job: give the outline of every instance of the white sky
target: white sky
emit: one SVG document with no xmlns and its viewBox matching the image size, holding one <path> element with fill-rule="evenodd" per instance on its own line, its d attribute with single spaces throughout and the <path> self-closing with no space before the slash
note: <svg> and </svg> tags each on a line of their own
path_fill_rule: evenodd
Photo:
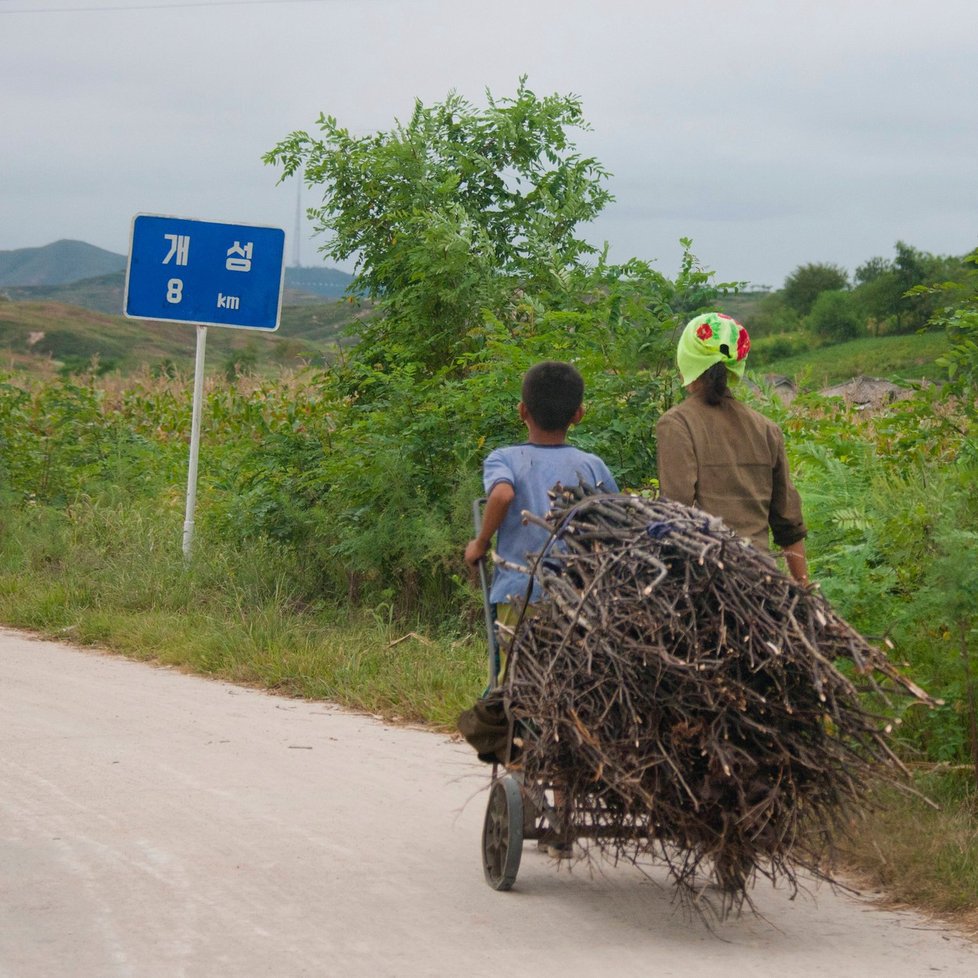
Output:
<svg viewBox="0 0 978 978">
<path fill-rule="evenodd" d="M 613 258 L 643 257 L 671 277 L 679 266 L 679 237 L 692 237 L 695 254 L 721 277 L 777 287 L 798 264 L 826 260 L 850 269 L 876 254 L 891 257 L 897 239 L 938 254 L 965 254 L 978 244 L 978 11 L 973 0 L 490 0 L 0 0 L 0 251 L 73 238 L 125 254 L 134 213 L 148 213 L 286 228 L 288 260 L 295 254 L 296 184 L 276 185 L 279 174 L 260 157 L 293 129 L 312 129 L 321 110 L 358 134 L 376 131 L 410 115 L 415 96 L 431 105 L 453 89 L 479 105 L 486 87 L 497 97 L 512 94 L 522 73 L 537 95 L 576 93 L 594 132 L 576 135 L 578 146 L 608 167 L 616 201 L 585 235 L 596 244 L 609 241 Z M 304 218 L 299 252 L 304 265 L 319 261 Z"/>
</svg>

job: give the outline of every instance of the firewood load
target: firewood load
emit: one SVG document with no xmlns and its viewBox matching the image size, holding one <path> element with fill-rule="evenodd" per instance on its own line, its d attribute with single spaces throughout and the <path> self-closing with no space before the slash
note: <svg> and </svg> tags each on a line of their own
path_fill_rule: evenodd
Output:
<svg viewBox="0 0 978 978">
<path fill-rule="evenodd" d="M 737 538 L 721 521 L 681 504 L 622 494 L 606 495 L 584 487 L 554 489 L 552 510 L 543 522 L 552 534 L 543 554 L 531 555 L 528 568 L 543 587 L 544 601 L 537 615 L 524 617 L 515 629 L 504 686 L 525 781 L 562 784 L 582 842 L 616 859 L 664 861 L 685 897 L 704 892 L 706 882 L 729 908 L 749 901 L 745 889 L 759 874 L 797 887 L 799 869 L 825 877 L 825 859 L 838 832 L 863 805 L 873 776 L 904 781 L 906 772 L 888 744 L 889 722 L 880 714 L 897 694 L 930 705 L 931 699 L 834 612 L 818 590 L 799 585 L 779 570 L 773 559 Z"/>
</svg>

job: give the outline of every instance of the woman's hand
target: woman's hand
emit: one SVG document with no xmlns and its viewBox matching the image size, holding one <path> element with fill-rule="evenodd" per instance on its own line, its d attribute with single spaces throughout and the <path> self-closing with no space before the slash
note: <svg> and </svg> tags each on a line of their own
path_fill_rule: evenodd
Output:
<svg viewBox="0 0 978 978">
<path fill-rule="evenodd" d="M 809 580 L 807 560 L 804 540 L 803 539 L 782 548 L 786 560 L 789 572 L 794 579 L 804 586 L 809 586 Z"/>
</svg>

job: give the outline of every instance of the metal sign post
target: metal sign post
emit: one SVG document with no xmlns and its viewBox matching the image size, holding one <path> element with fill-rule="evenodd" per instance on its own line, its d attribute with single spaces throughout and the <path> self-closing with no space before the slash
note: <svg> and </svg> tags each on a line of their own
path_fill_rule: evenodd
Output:
<svg viewBox="0 0 978 978">
<path fill-rule="evenodd" d="M 204 366 L 207 331 L 207 326 L 198 325 L 195 365 L 190 451 L 185 516 L 182 547 L 184 556 L 188 560 L 191 554 L 194 524 L 198 462 L 204 379 Z"/>
<path fill-rule="evenodd" d="M 133 220 L 123 311 L 128 318 L 186 323 L 197 326 L 197 336 L 187 496 L 183 536 L 183 554 L 189 559 L 192 546 L 202 407 L 207 325 L 213 325 L 272 332 L 279 327 L 284 273 L 285 234 L 282 229 L 250 225 L 233 225 L 154 215 L 137 215 Z"/>
</svg>

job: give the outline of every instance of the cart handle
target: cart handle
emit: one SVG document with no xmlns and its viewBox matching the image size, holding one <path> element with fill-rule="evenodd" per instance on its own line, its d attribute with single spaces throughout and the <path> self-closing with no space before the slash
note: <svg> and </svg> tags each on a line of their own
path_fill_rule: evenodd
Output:
<svg viewBox="0 0 978 978">
<path fill-rule="evenodd" d="M 483 600 L 488 649 L 488 684 L 486 692 L 490 691 L 496 687 L 500 663 L 500 655 L 498 639 L 496 628 L 496 610 L 490 598 L 488 570 L 485 555 L 478 562 L 478 568 Z M 486 497 L 481 497 L 473 500 L 473 520 L 476 538 L 480 534 L 482 527 L 482 510 L 487 501 Z"/>
</svg>

